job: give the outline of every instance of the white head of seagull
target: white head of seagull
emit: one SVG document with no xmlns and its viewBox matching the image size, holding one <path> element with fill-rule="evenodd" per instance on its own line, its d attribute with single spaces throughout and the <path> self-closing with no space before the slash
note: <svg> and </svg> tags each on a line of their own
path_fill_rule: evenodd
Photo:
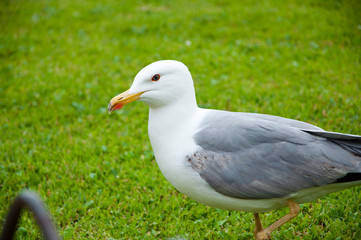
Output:
<svg viewBox="0 0 361 240">
<path fill-rule="evenodd" d="M 189 107 L 196 104 L 195 92 L 191 75 L 187 67 L 182 62 L 171 60 L 165 60 L 161 61 L 158 61 L 151 64 L 142 69 L 135 77 L 132 85 L 129 90 L 113 98 L 109 104 L 108 108 L 109 112 L 119 109 L 127 103 L 137 100 L 147 103 L 153 109 L 173 104 L 180 104 L 181 102 Z"/>
</svg>

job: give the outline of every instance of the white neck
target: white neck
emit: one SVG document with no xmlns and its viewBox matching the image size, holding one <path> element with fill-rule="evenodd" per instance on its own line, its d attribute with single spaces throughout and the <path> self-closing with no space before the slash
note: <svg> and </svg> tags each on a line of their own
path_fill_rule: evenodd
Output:
<svg viewBox="0 0 361 240">
<path fill-rule="evenodd" d="M 180 101 L 176 101 L 171 104 L 163 106 L 157 107 L 151 107 L 149 112 L 149 116 L 148 131 L 152 142 L 164 136 L 174 135 L 175 136 L 187 129 L 186 125 L 189 125 L 196 113 L 198 109 L 196 102 L 195 97 L 183 97 Z"/>
<path fill-rule="evenodd" d="M 150 108 L 149 116 L 148 131 L 150 140 L 157 163 L 164 176 L 177 188 L 181 189 L 176 180 L 182 177 L 177 169 L 182 169 L 185 162 L 184 155 L 185 154 L 195 151 L 195 146 L 193 138 L 193 134 L 199 123 L 198 122 L 197 117 L 200 112 L 195 100 L 195 97 L 192 102 L 188 97 L 188 102 L 180 101 L 174 102 L 168 105 L 156 108 Z"/>
</svg>

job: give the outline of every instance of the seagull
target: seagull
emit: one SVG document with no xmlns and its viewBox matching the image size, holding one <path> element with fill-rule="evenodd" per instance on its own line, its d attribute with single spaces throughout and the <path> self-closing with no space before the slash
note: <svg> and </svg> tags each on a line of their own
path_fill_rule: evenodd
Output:
<svg viewBox="0 0 361 240">
<path fill-rule="evenodd" d="M 255 228 L 254 235 L 257 240 L 269 239 L 272 232 L 298 215 L 300 209 L 299 204 L 312 201 L 325 195 L 361 184 L 361 136 L 326 131 L 316 126 L 301 121 L 270 115 L 263 114 L 204 109 L 197 106 L 194 85 L 190 71 L 183 63 L 173 60 L 163 60 L 152 63 L 144 68 L 136 75 L 130 89 L 112 98 L 108 106 L 109 114 L 129 103 L 138 100 L 149 105 L 148 133 L 156 161 L 163 175 L 176 189 L 192 199 L 208 206 L 221 209 L 254 212 Z M 258 213 L 288 207 L 290 212 L 264 229 Z"/>
</svg>

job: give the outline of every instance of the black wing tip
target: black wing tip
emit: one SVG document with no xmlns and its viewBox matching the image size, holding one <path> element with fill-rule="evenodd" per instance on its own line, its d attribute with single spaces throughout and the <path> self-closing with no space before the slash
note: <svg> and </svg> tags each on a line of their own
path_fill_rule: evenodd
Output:
<svg viewBox="0 0 361 240">
<path fill-rule="evenodd" d="M 347 173 L 346 175 L 336 180 L 334 183 L 344 183 L 348 182 L 361 181 L 361 173 Z"/>
</svg>

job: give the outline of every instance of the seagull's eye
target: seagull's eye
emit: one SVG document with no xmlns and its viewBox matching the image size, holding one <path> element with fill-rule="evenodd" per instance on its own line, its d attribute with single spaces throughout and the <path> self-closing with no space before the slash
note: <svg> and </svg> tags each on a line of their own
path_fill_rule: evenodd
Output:
<svg viewBox="0 0 361 240">
<path fill-rule="evenodd" d="M 160 79 L 160 75 L 159 74 L 155 74 L 151 79 L 153 81 L 158 81 Z"/>
</svg>

